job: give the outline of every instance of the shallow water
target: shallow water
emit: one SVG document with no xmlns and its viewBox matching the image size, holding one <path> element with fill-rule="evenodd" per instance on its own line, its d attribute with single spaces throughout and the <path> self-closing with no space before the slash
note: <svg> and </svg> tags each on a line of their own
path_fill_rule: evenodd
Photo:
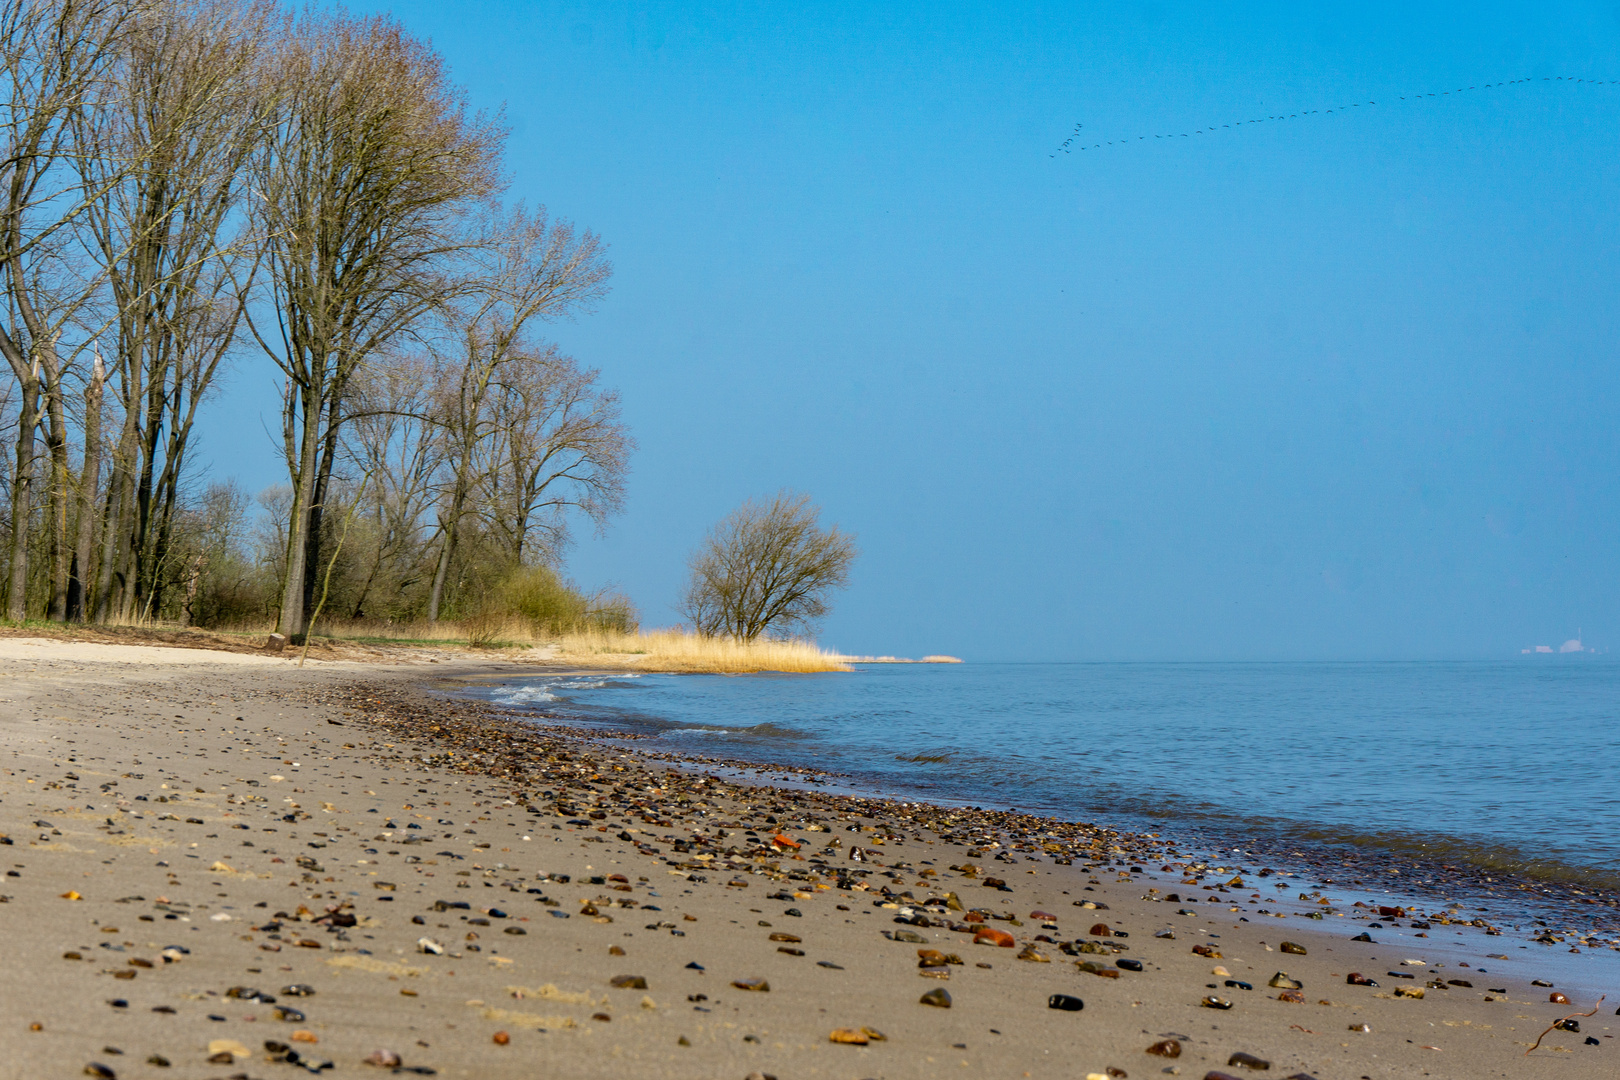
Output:
<svg viewBox="0 0 1620 1080">
<path fill-rule="evenodd" d="M 879 793 L 1026 811 L 1129 827 L 1162 822 L 1167 815 L 1208 833 L 1366 845 L 1531 873 L 1614 883 L 1620 874 L 1620 663 L 1601 658 L 1538 657 L 1498 663 L 1085 664 L 868 665 L 849 675 L 523 677 L 470 691 L 481 697 L 581 725 L 638 731 L 672 752 L 809 766 L 842 774 Z"/>
</svg>

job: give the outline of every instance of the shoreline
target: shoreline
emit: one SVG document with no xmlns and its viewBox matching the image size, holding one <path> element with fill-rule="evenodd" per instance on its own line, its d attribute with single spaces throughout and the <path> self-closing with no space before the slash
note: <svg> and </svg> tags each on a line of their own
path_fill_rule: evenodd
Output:
<svg viewBox="0 0 1620 1080">
<path fill-rule="evenodd" d="M 1581 986 L 1564 1007 L 1533 985 L 1545 953 L 1487 960 L 1503 941 L 1472 929 L 1419 943 L 1386 920 L 1368 944 L 1348 940 L 1368 923 L 1292 917 L 1299 880 L 1244 863 L 1207 863 L 1134 834 L 1075 823 L 731 782 L 616 746 L 560 736 L 477 703 L 426 692 L 426 679 L 493 666 L 449 663 L 438 669 L 196 660 L 162 666 L 62 660 L 0 667 L 0 832 L 6 833 L 6 959 L 33 978 L 0 982 L 0 1021 L 14 1050 L 0 1077 L 75 1074 L 90 1060 L 121 1076 L 287 1075 L 283 1047 L 357 1075 L 378 1048 L 443 1076 L 783 1076 L 1087 1075 L 1234 1072 L 1233 1053 L 1266 1058 L 1277 1076 L 1607 1076 L 1619 1022 L 1602 1010 L 1578 1033 L 1556 1031 L 1528 1058 L 1523 1050 L 1556 1017 L 1591 1007 Z M 964 961 L 919 969 L 919 945 Z M 226 993 L 245 984 L 282 999 L 273 1006 Z M 1046 1008 L 1052 993 L 1083 998 L 1081 1012 Z M 955 998 L 949 1010 L 918 1003 L 935 988 Z M 1363 972 L 1383 986 L 1346 985 L 1346 970 Z M 293 1000 L 279 990 L 301 982 L 317 993 Z M 1144 1053 L 1173 1038 L 1181 1058 Z M 866 1044 L 831 1042 L 833 1030 L 853 1031 Z"/>
<path fill-rule="evenodd" d="M 1613 873 L 1541 860 L 1521 850 L 1499 847 L 1479 859 L 1480 849 L 1441 834 L 1353 834 L 1309 822 L 1267 823 L 1263 828 L 1236 813 L 1203 811 L 1194 816 L 1171 809 L 1150 813 L 1137 806 L 1124 811 L 1096 804 L 1071 815 L 993 807 L 993 811 L 1064 822 L 1107 821 L 1109 829 L 1145 835 L 1160 830 L 1176 834 L 1186 848 L 1217 858 L 1224 851 L 1286 867 L 1365 902 L 1377 898 L 1432 905 L 1459 898 L 1479 913 L 1469 921 L 1514 924 L 1508 935 L 1537 920 L 1558 920 L 1546 944 L 1620 951 L 1620 886 Z M 547 713 L 545 705 L 506 705 L 455 692 L 474 681 L 447 679 L 440 689 L 457 700 L 478 701 L 498 715 L 534 723 L 548 731 L 591 742 L 620 746 L 650 759 L 724 771 L 740 782 L 792 789 L 901 803 L 916 801 L 963 810 L 982 808 L 964 798 L 944 798 L 923 788 L 779 760 L 663 749 L 656 734 L 615 728 L 610 718 L 595 726 Z M 610 677 L 618 673 L 583 669 L 569 674 Z M 487 682 L 503 676 L 485 674 L 476 681 Z"/>
</svg>

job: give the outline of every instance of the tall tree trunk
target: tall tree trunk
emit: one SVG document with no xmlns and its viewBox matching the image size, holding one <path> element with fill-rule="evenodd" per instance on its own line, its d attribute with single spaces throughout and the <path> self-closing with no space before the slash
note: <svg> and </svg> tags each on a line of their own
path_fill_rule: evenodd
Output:
<svg viewBox="0 0 1620 1080">
<path fill-rule="evenodd" d="M 7 617 L 15 622 L 25 620 L 27 611 L 28 546 L 32 508 L 32 495 L 39 384 L 37 375 L 23 382 L 12 484 L 11 548 L 8 587 Z"/>
<path fill-rule="evenodd" d="M 278 631 L 290 639 L 302 637 L 305 632 L 305 579 L 319 451 L 319 422 L 322 414 L 320 389 L 312 387 L 299 395 L 302 399 L 299 418 L 302 422 L 298 443 L 298 457 L 288 531 L 286 569 Z"/>
<path fill-rule="evenodd" d="M 85 391 L 84 449 L 78 501 L 73 572 L 69 591 L 68 618 L 81 622 L 87 619 L 93 599 L 88 588 L 92 572 L 100 479 L 101 424 L 105 378 L 105 369 L 98 349 L 96 354 L 91 380 Z"/>
<path fill-rule="evenodd" d="M 68 437 L 65 414 L 62 371 L 53 340 L 50 350 L 42 354 L 42 365 L 47 377 L 41 392 L 45 399 L 46 439 L 50 472 L 47 531 L 50 556 L 50 596 L 47 612 L 48 620 L 66 622 L 71 553 L 69 530 L 69 508 L 72 501 L 72 484 L 68 456 Z"/>
</svg>

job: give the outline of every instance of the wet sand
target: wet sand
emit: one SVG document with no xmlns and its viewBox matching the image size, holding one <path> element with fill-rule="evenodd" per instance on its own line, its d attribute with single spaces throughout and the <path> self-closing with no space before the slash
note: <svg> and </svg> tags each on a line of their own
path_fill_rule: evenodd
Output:
<svg viewBox="0 0 1620 1080">
<path fill-rule="evenodd" d="M 474 664 L 381 667 L 178 650 L 6 642 L 0 652 L 0 892 L 1 1077 L 79 1076 L 93 1062 L 119 1077 L 291 1077 L 330 1061 L 332 1075 L 385 1075 L 367 1056 L 453 1077 L 1084 1077 L 1089 1076 L 1572 1077 L 1616 1075 L 1617 999 L 1523 1053 L 1554 1019 L 1593 1007 L 1588 988 L 1555 1005 L 1530 953 L 1498 962 L 1523 942 L 1456 922 L 1421 931 L 1252 864 L 1204 866 L 1158 839 L 1024 817 L 747 785 L 423 692 L 424 678 L 488 669 Z M 1057 993 L 1084 1001 L 1078 1012 L 1047 1007 Z M 1237 1053 L 1271 1063 L 1263 1073 L 1230 1061 Z M 950 993 L 949 1009 L 919 1002 L 936 989 Z M 1144 1052 L 1173 1039 L 1178 1058 Z M 1353 971 L 1381 985 L 1347 985 Z"/>
</svg>

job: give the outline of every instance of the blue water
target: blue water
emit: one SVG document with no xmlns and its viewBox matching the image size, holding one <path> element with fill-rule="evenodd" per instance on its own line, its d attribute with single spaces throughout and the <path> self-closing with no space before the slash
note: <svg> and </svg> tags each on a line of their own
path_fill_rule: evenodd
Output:
<svg viewBox="0 0 1620 1080">
<path fill-rule="evenodd" d="M 1046 664 L 870 665 L 844 675 L 524 677 L 474 689 L 477 695 L 574 724 L 634 731 L 654 738 L 652 748 L 750 761 L 805 765 L 843 775 L 842 785 L 898 796 L 1020 810 L 1123 826 L 1192 827 L 1212 836 L 1267 837 L 1432 854 L 1450 860 L 1614 882 L 1620 873 L 1620 663 L 1601 658 L 1539 657 L 1500 663 Z"/>
</svg>

